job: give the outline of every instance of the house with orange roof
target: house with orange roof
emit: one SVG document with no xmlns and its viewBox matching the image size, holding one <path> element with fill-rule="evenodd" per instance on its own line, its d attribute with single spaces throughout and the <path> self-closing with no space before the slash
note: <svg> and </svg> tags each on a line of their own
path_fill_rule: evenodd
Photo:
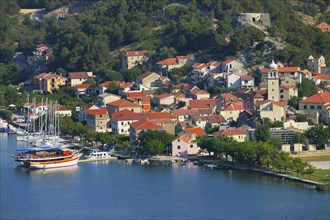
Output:
<svg viewBox="0 0 330 220">
<path fill-rule="evenodd" d="M 323 93 L 318 93 L 307 98 L 299 102 L 299 111 L 307 116 L 307 118 L 312 120 L 315 123 L 323 123 L 329 126 L 330 122 L 330 92 L 321 92 Z"/>
<path fill-rule="evenodd" d="M 285 107 L 286 107 L 285 103 L 281 102 L 274 101 L 270 100 L 266 100 L 264 101 L 257 101 L 256 103 L 257 111 L 259 115 L 262 119 L 264 118 L 268 118 L 272 121 L 280 121 L 284 122 L 286 120 L 286 116 Z"/>
<path fill-rule="evenodd" d="M 141 113 L 141 106 L 137 103 L 132 102 L 124 99 L 122 99 L 112 102 L 106 104 L 106 107 L 109 113 L 111 119 L 113 113 L 116 112 L 127 109 L 128 110 L 132 111 L 130 112 Z"/>
<path fill-rule="evenodd" d="M 205 136 L 206 134 L 205 130 L 201 129 L 203 128 L 197 127 L 193 127 L 195 128 L 188 128 L 184 129 L 181 133 L 188 136 L 191 140 L 196 140 L 198 136 Z"/>
<path fill-rule="evenodd" d="M 192 83 L 196 84 L 203 81 L 206 77 L 209 71 L 208 65 L 204 63 L 196 63 L 192 65 L 192 71 L 190 73 L 189 77 Z"/>
<path fill-rule="evenodd" d="M 131 91 L 126 93 L 127 98 L 126 99 L 133 102 L 138 103 L 140 105 L 142 113 L 143 112 L 149 112 L 151 109 L 151 105 L 149 97 L 145 92 L 146 91 Z"/>
<path fill-rule="evenodd" d="M 161 76 L 154 72 L 148 71 L 140 75 L 136 78 L 136 83 L 139 88 L 140 91 L 152 89 L 150 88 L 154 87 L 159 87 L 159 81 L 161 77 Z"/>
<path fill-rule="evenodd" d="M 280 80 L 280 84 L 282 83 L 290 85 L 295 86 L 299 83 L 301 83 L 303 74 L 301 72 L 300 67 L 294 66 L 296 67 L 279 67 L 274 63 L 276 65 L 275 69 L 276 69 L 278 79 Z M 261 81 L 264 82 L 268 82 L 269 76 L 268 72 L 272 71 L 272 68 L 263 68 L 259 71 L 261 71 Z"/>
<path fill-rule="evenodd" d="M 131 124 L 130 125 L 130 142 L 134 142 L 138 139 L 140 134 L 142 131 L 153 130 L 164 130 L 164 128 L 163 127 L 145 119 L 142 119 L 138 121 Z"/>
<path fill-rule="evenodd" d="M 249 140 L 248 136 L 248 132 L 244 130 L 238 128 L 236 129 L 220 130 L 213 133 L 213 135 L 217 136 L 222 135 L 229 137 L 231 137 L 235 140 L 239 142 L 244 142 Z"/>
<path fill-rule="evenodd" d="M 58 114 L 62 116 L 67 116 L 71 117 L 72 113 L 73 112 L 69 109 L 63 106 L 56 106 L 58 107 L 54 107 L 54 113 L 57 114 Z"/>
<path fill-rule="evenodd" d="M 281 84 L 280 87 L 280 101 L 288 101 L 293 97 L 298 97 L 298 89 L 297 87 L 285 84 Z"/>
<path fill-rule="evenodd" d="M 153 100 L 153 102 L 155 106 L 166 105 L 166 106 L 173 105 L 175 102 L 175 96 L 171 94 L 167 93 L 165 93 L 154 97 Z"/>
<path fill-rule="evenodd" d="M 207 128 L 213 128 L 223 126 L 227 124 L 227 120 L 220 114 L 221 115 L 214 115 L 206 116 L 207 122 L 206 126 L 204 127 Z"/>
<path fill-rule="evenodd" d="M 60 86 L 62 86 L 66 84 L 67 78 L 62 76 L 61 74 L 59 75 L 58 75 L 54 73 L 42 73 L 34 77 L 34 83 L 39 86 L 39 90 L 48 92 L 52 93 L 53 90 L 57 90 Z"/>
<path fill-rule="evenodd" d="M 318 23 L 315 27 L 319 29 L 323 32 L 328 32 L 329 34 L 330 30 L 330 25 L 325 22 L 320 22 L 322 23 Z"/>
<path fill-rule="evenodd" d="M 114 84 L 119 87 L 121 83 L 124 83 L 121 81 L 108 81 L 104 82 L 100 84 L 99 85 L 99 94 L 101 94 L 105 93 L 108 88 L 111 84 Z M 119 94 L 119 89 L 118 92 Z"/>
<path fill-rule="evenodd" d="M 136 113 L 132 112 L 129 110 L 125 109 L 117 112 L 115 112 L 112 114 L 111 123 L 111 129 L 113 133 L 116 133 L 125 135 L 129 135 L 130 133 L 130 125 L 135 122 L 139 121 L 139 120 L 144 118 L 142 114 L 141 116 L 141 113 Z"/>
<path fill-rule="evenodd" d="M 146 113 L 142 113 L 143 117 L 152 122 L 163 127 L 165 131 L 171 134 L 175 134 L 175 126 L 176 126 L 178 121 L 176 117 L 170 113 L 168 112 L 150 112 Z"/>
<path fill-rule="evenodd" d="M 237 117 L 238 118 L 240 113 L 244 111 L 243 102 L 231 102 L 221 107 L 220 112 L 221 115 L 225 118 L 227 122 L 233 121 L 237 121 Z"/>
<path fill-rule="evenodd" d="M 89 78 L 93 77 L 93 72 L 69 72 L 68 77 L 68 83 L 71 87 L 75 87 L 75 85 L 80 84 L 81 84 L 87 80 Z"/>
<path fill-rule="evenodd" d="M 198 110 L 203 109 L 210 110 L 212 115 L 213 114 L 216 112 L 217 108 L 217 101 L 213 99 L 207 99 L 205 100 L 189 100 L 189 108 L 192 109 L 196 109 Z"/>
<path fill-rule="evenodd" d="M 109 93 L 103 93 L 97 96 L 97 105 L 101 107 L 106 107 L 106 104 L 112 102 L 116 101 L 121 99 L 121 97 L 117 95 Z"/>
<path fill-rule="evenodd" d="M 197 142 L 192 141 L 189 137 L 181 135 L 182 136 L 180 136 L 172 141 L 172 156 L 178 156 L 185 157 L 191 155 L 197 155 L 199 151 L 199 147 L 197 146 Z"/>
<path fill-rule="evenodd" d="M 76 84 L 75 87 L 75 93 L 77 97 L 87 96 L 96 95 L 96 87 L 94 85 L 90 84 Z"/>
<path fill-rule="evenodd" d="M 85 109 L 86 119 L 86 124 L 88 128 L 96 132 L 98 132 L 105 133 L 110 131 L 110 121 L 107 109 L 105 108 L 101 108 L 97 109 Z"/>
<path fill-rule="evenodd" d="M 229 72 L 241 75 L 244 71 L 244 64 L 237 60 L 238 59 L 229 58 L 222 62 L 220 66 L 220 71 L 223 72 L 229 73 Z"/>
<path fill-rule="evenodd" d="M 207 116 L 198 115 L 194 115 L 193 117 L 192 115 L 192 120 L 191 120 L 193 124 L 203 129 L 205 129 L 207 122 Z"/>
<path fill-rule="evenodd" d="M 199 111 L 197 109 L 191 110 L 193 109 L 177 109 L 173 110 L 173 115 L 177 118 L 179 122 L 187 121 L 191 120 L 193 116 L 197 116 L 199 115 Z"/>
<path fill-rule="evenodd" d="M 141 65 L 150 58 L 148 57 L 147 53 L 149 52 L 145 50 L 140 50 L 142 51 L 129 51 L 124 53 L 121 58 L 122 64 L 122 70 L 126 70 L 131 69 L 135 66 L 137 65 Z"/>
<path fill-rule="evenodd" d="M 244 88 L 254 88 L 255 84 L 254 83 L 254 77 L 253 77 L 250 75 L 241 75 L 240 77 L 241 83 L 241 87 Z"/>
<path fill-rule="evenodd" d="M 173 58 L 168 58 L 157 62 L 156 65 L 158 69 L 162 72 L 167 72 L 171 70 L 171 69 L 183 67 L 185 65 L 189 65 L 193 62 L 194 58 L 195 57 L 191 54 L 187 54 L 189 55 L 181 56 L 177 56 Z"/>
<path fill-rule="evenodd" d="M 60 10 L 55 10 L 51 12 L 51 15 L 57 18 L 58 19 L 63 18 L 68 15 L 70 14 L 66 11 L 68 10 L 64 10 L 58 9 Z"/>
<path fill-rule="evenodd" d="M 315 84 L 317 85 L 321 83 L 326 85 L 330 85 L 330 75 L 313 75 L 312 78 Z"/>
<path fill-rule="evenodd" d="M 196 88 L 190 91 L 190 95 L 192 98 L 197 100 L 210 99 L 210 94 L 207 92 L 198 88 Z"/>
</svg>

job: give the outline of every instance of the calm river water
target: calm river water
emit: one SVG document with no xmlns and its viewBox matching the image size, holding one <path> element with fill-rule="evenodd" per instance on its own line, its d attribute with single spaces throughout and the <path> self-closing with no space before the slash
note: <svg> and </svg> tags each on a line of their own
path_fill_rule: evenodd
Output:
<svg viewBox="0 0 330 220">
<path fill-rule="evenodd" d="M 74 168 L 50 171 L 28 171 L 16 168 L 16 164 L 10 156 L 17 147 L 24 147 L 24 143 L 16 143 L 16 136 L 0 133 L 0 153 L 1 163 L 0 180 L 1 194 L 0 219 L 159 219 L 325 219 L 329 219 L 330 213 L 329 209 L 330 203 L 329 193 L 322 193 L 312 190 L 308 186 L 258 174 L 226 170 L 207 170 L 194 166 L 182 167 L 178 165 L 152 165 L 146 166 L 134 165 L 130 166 L 120 162 L 100 163 L 83 163 Z"/>
</svg>

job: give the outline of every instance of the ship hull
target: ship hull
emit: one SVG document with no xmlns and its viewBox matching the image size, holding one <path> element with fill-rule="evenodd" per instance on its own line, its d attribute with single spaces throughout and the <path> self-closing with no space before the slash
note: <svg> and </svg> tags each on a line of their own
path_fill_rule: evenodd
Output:
<svg viewBox="0 0 330 220">
<path fill-rule="evenodd" d="M 34 169 L 51 169 L 67 167 L 73 166 L 77 165 L 79 159 L 82 155 L 83 154 L 80 154 L 76 155 L 71 158 L 65 159 L 66 160 L 51 161 L 49 162 L 45 161 L 41 162 L 37 162 L 27 161 L 23 162 L 23 166 L 27 168 Z"/>
</svg>

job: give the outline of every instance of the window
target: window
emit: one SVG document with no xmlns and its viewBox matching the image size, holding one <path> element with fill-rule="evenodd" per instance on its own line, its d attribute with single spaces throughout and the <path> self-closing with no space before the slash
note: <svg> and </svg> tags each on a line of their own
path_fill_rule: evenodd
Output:
<svg viewBox="0 0 330 220">
<path fill-rule="evenodd" d="M 307 106 L 305 105 L 302 107 L 305 109 L 307 109 Z"/>
<path fill-rule="evenodd" d="M 180 139 L 178 139 L 178 142 L 180 142 Z"/>
<path fill-rule="evenodd" d="M 274 91 L 274 89 L 271 90 Z"/>
<path fill-rule="evenodd" d="M 314 105 L 312 105 L 311 104 L 310 109 L 314 109 Z"/>
<path fill-rule="evenodd" d="M 124 122 L 121 122 L 121 125 L 124 125 Z"/>
<path fill-rule="evenodd" d="M 132 112 L 134 112 L 134 109 L 131 109 Z"/>
<path fill-rule="evenodd" d="M 190 148 L 193 148 L 193 145 L 190 145 Z"/>
<path fill-rule="evenodd" d="M 272 82 L 272 85 L 274 85 L 274 82 Z"/>
<path fill-rule="evenodd" d="M 282 89 L 279 91 L 282 93 L 285 91 Z"/>
<path fill-rule="evenodd" d="M 121 132 L 124 132 L 124 129 L 121 129 Z"/>
<path fill-rule="evenodd" d="M 130 122 L 128 122 L 128 125 L 130 125 Z"/>
<path fill-rule="evenodd" d="M 99 116 L 102 117 L 102 115 Z"/>
<path fill-rule="evenodd" d="M 279 97 L 282 99 L 285 97 L 282 95 Z"/>
<path fill-rule="evenodd" d="M 322 107 L 321 106 L 317 106 L 317 108 L 319 111 Z"/>
<path fill-rule="evenodd" d="M 250 108 L 250 105 L 248 103 L 247 108 Z"/>
<path fill-rule="evenodd" d="M 180 150 L 180 146 L 178 144 L 177 149 Z"/>
</svg>

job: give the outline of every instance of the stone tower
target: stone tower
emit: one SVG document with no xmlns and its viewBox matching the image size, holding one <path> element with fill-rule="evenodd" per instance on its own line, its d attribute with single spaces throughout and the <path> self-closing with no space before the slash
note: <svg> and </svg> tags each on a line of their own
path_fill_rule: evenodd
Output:
<svg viewBox="0 0 330 220">
<path fill-rule="evenodd" d="M 268 80 L 268 100 L 279 101 L 279 82 L 278 67 L 273 60 L 271 64 L 269 65 Z"/>
</svg>

